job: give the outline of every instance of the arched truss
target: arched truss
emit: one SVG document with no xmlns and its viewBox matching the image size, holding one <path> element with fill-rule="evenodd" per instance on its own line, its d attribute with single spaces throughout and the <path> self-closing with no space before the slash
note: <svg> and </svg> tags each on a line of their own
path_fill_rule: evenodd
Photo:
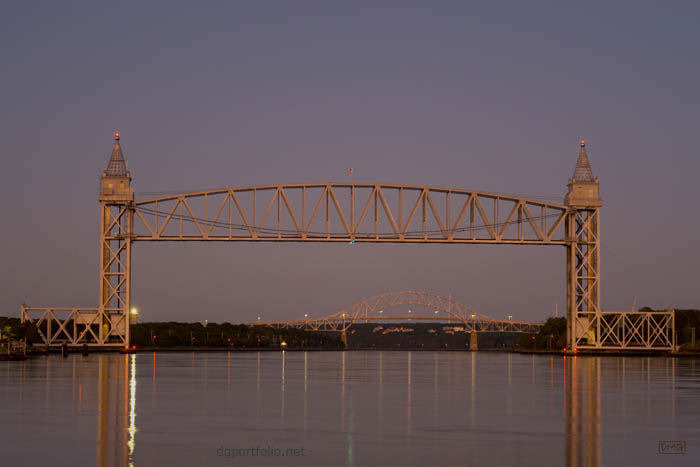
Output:
<svg viewBox="0 0 700 467">
<path fill-rule="evenodd" d="M 425 186 L 370 184 L 325 183 L 319 184 L 272 185 L 222 189 L 169 195 L 133 202 L 134 221 L 131 239 L 149 241 L 170 240 L 193 241 L 312 241 L 472 243 L 549 244 L 565 245 L 564 219 L 567 213 L 567 206 L 517 196 Z"/>
<path fill-rule="evenodd" d="M 318 331 L 345 331 L 355 323 L 386 321 L 447 321 L 463 327 L 466 332 L 519 332 L 534 333 L 540 330 L 542 323 L 538 323 L 498 320 L 479 313 L 452 299 L 429 293 L 407 290 L 378 295 L 356 303 L 338 312 L 323 318 L 288 321 L 281 321 L 248 323 L 248 325 L 261 325 L 279 328 L 294 328 Z M 417 305 L 433 310 L 433 313 L 423 314 L 415 313 L 391 314 L 387 309 L 401 305 Z"/>
</svg>

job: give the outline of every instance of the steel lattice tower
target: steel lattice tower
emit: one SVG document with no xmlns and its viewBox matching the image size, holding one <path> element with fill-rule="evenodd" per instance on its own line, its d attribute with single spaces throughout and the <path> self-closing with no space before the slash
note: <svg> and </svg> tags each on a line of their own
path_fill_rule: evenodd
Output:
<svg viewBox="0 0 700 467">
<path fill-rule="evenodd" d="M 600 311 L 600 208 L 602 204 L 599 191 L 599 180 L 593 175 L 586 151 L 586 143 L 582 139 L 573 176 L 568 182 L 568 192 L 563 203 L 569 208 L 566 223 L 566 244 L 567 324 L 567 348 L 574 349 L 583 344 L 598 346 L 600 342 Z"/>
<path fill-rule="evenodd" d="M 129 321 L 131 282 L 131 242 L 134 206 L 133 207 L 134 195 L 131 185 L 131 176 L 121 150 L 119 133 L 115 133 L 115 141 L 107 168 L 102 174 L 99 198 L 101 208 L 100 235 L 100 294 L 98 311 L 99 331 L 99 344 L 104 345 L 116 344 L 129 346 Z"/>
</svg>

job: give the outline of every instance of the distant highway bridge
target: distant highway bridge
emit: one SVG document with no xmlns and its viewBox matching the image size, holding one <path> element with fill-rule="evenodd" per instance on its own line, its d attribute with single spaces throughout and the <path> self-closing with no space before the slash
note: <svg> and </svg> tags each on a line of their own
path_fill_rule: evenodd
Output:
<svg viewBox="0 0 700 467">
<path fill-rule="evenodd" d="M 544 323 L 504 320 L 498 320 L 477 312 L 454 300 L 435 294 L 410 290 L 406 290 L 378 295 L 356 303 L 340 311 L 322 318 L 309 318 L 281 321 L 258 321 L 246 324 L 250 326 L 260 325 L 276 328 L 293 328 L 314 331 L 329 331 L 346 332 L 354 323 L 387 321 L 393 322 L 405 321 L 452 322 L 463 326 L 465 332 L 501 332 L 538 333 Z M 401 305 L 418 305 L 423 313 L 414 313 L 412 309 L 402 314 L 392 314 L 386 310 Z M 432 313 L 424 313 L 432 309 Z"/>
</svg>

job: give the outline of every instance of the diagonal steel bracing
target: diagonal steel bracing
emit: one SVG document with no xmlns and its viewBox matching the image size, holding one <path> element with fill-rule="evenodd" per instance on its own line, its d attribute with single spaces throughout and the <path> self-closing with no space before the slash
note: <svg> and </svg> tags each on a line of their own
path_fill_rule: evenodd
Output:
<svg viewBox="0 0 700 467">
<path fill-rule="evenodd" d="M 488 243 L 562 245 L 567 243 L 562 225 L 567 213 L 567 206 L 537 200 L 498 194 L 436 187 L 404 185 L 327 183 L 255 186 L 186 193 L 136 201 L 133 206 L 136 217 L 132 240 L 137 241 L 175 240 L 180 241 L 324 241 L 452 243 Z"/>
</svg>

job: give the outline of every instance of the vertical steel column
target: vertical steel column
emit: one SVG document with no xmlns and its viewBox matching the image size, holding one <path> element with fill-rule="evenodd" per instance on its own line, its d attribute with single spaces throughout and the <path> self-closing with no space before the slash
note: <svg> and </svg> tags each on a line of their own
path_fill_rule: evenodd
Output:
<svg viewBox="0 0 700 467">
<path fill-rule="evenodd" d="M 107 239 L 111 215 L 111 209 L 105 202 L 101 202 L 100 233 L 100 273 L 99 284 L 100 292 L 98 304 L 98 317 L 97 322 L 99 327 L 98 332 L 98 344 L 104 344 L 105 304 L 109 302 L 110 289 L 109 276 L 105 274 L 109 267 L 110 257 L 110 252 L 109 243 Z"/>
<path fill-rule="evenodd" d="M 100 327 L 98 345 L 129 345 L 129 319 L 131 286 L 131 250 L 134 208 L 132 202 L 117 203 L 101 201 L 101 232 L 100 299 L 98 311 L 99 317 L 97 321 Z"/>
<path fill-rule="evenodd" d="M 567 241 L 566 250 L 566 313 L 567 325 L 566 348 L 572 351 L 575 347 L 575 334 L 576 330 L 574 320 L 576 314 L 574 313 L 575 307 L 575 289 L 574 278 L 575 274 L 574 267 L 574 252 L 576 245 L 573 234 L 574 230 L 575 211 L 570 211 L 567 215 L 565 226 L 565 237 Z"/>
<path fill-rule="evenodd" d="M 600 306 L 600 295 L 599 291 L 600 281 L 599 265 L 600 261 L 600 243 L 599 208 L 592 208 L 580 209 L 571 208 L 567 216 L 566 232 L 567 244 L 567 348 L 573 350 L 577 348 L 580 343 L 590 347 L 601 347 L 601 324 L 602 316 Z M 580 328 L 584 330 L 586 336 L 578 336 L 576 331 Z M 593 343 L 587 340 L 593 330 Z"/>
</svg>

